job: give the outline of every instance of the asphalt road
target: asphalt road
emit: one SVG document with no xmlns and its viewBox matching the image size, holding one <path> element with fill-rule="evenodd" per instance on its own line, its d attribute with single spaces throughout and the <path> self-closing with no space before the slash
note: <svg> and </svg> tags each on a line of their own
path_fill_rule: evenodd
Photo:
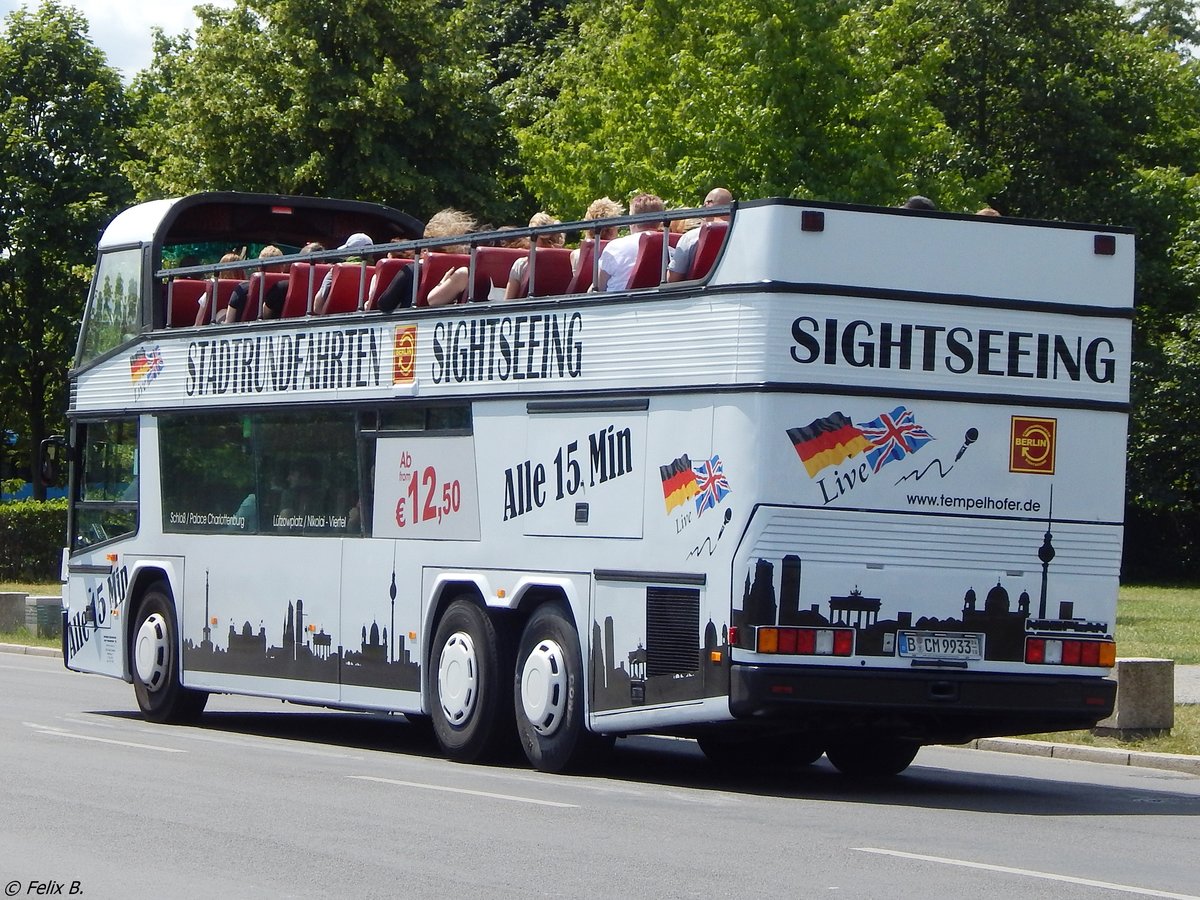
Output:
<svg viewBox="0 0 1200 900">
<path fill-rule="evenodd" d="M 136 716 L 131 687 L 116 681 L 66 672 L 55 659 L 0 655 L 0 877 L 8 896 L 72 895 L 90 898 L 451 897 L 650 897 L 1045 898 L 1200 896 L 1200 778 L 1169 772 L 949 748 L 924 748 L 906 774 L 885 782 L 850 783 L 823 761 L 798 775 L 719 776 L 691 742 L 658 738 L 625 739 L 601 770 L 582 776 L 549 776 L 520 767 L 459 765 L 442 760 L 422 731 L 397 718 L 314 711 L 266 700 L 215 697 L 201 727 L 152 726 Z"/>
</svg>

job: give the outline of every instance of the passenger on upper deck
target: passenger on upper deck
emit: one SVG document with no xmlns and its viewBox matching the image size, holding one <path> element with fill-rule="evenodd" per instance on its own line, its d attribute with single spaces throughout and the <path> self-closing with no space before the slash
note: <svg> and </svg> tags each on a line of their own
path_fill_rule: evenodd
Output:
<svg viewBox="0 0 1200 900">
<path fill-rule="evenodd" d="M 320 315 L 324 314 L 333 282 L 334 271 L 332 267 L 326 274 L 313 300 L 313 310 L 315 314 Z M 364 233 L 359 232 L 350 235 L 342 245 L 336 249 L 340 251 L 357 251 L 374 243 L 370 236 Z M 355 254 L 346 257 L 342 262 L 351 263 L 361 263 L 365 260 L 361 254 Z"/>
<path fill-rule="evenodd" d="M 197 311 L 194 324 L 198 326 L 205 324 L 208 316 L 209 293 L 205 292 L 199 299 Z M 224 254 L 219 261 L 219 264 L 243 261 L 245 249 L 240 253 L 231 251 Z M 245 279 L 245 272 L 239 268 L 232 270 L 224 270 L 219 273 L 219 278 Z M 215 289 L 210 286 L 210 291 Z"/>
<path fill-rule="evenodd" d="M 925 211 L 934 211 L 938 208 L 929 198 L 919 195 L 914 195 L 904 202 L 900 208 L 905 209 Z"/>
<path fill-rule="evenodd" d="M 678 242 L 667 269 L 667 282 L 675 282 L 684 280 L 690 271 L 701 229 L 697 227 L 683 233 Z M 732 203 L 733 199 L 731 192 L 724 188 L 719 187 L 711 190 L 706 196 L 703 202 L 704 207 L 723 206 Z M 721 220 L 728 221 L 728 215 L 704 217 L 708 220 Z"/>
<path fill-rule="evenodd" d="M 504 300 L 519 298 L 521 293 L 521 284 L 529 265 L 528 257 L 515 260 L 510 270 Z M 561 248 L 565 242 L 565 234 L 561 232 L 554 232 L 538 235 L 536 241 L 536 248 Z M 529 221 L 529 227 L 539 227 L 560 224 L 560 220 L 545 212 L 538 212 L 533 215 Z"/>
<path fill-rule="evenodd" d="M 642 232 L 656 230 L 662 227 L 660 223 L 650 221 L 631 225 L 630 234 L 610 241 L 605 247 L 600 257 L 596 291 L 619 291 L 625 289 L 637 258 Z M 630 215 L 665 211 L 665 202 L 656 195 L 643 193 L 634 197 L 630 203 Z"/>
<path fill-rule="evenodd" d="M 262 310 L 261 315 L 263 319 L 276 319 L 280 317 L 287 295 L 289 284 L 289 279 L 282 279 L 268 289 L 261 302 Z M 299 252 L 305 254 L 321 252 L 326 249 L 321 243 L 313 241 L 306 244 Z"/>
<path fill-rule="evenodd" d="M 228 304 L 223 310 L 219 310 L 214 320 L 219 323 L 233 323 L 240 320 L 248 298 L 250 286 L 249 281 L 242 281 L 232 291 Z M 258 254 L 259 260 L 282 256 L 284 252 L 274 245 L 266 245 Z M 265 266 L 255 271 L 272 272 L 282 271 L 283 266 Z"/>
<path fill-rule="evenodd" d="M 584 217 L 586 221 L 619 217 L 625 213 L 625 209 L 623 205 L 606 196 L 594 200 L 588 207 Z M 592 239 L 598 238 L 603 241 L 608 241 L 617 237 L 619 233 L 619 228 L 613 224 L 600 229 L 594 229 L 590 232 Z M 581 253 L 579 248 L 575 248 L 572 252 L 570 257 L 572 272 L 578 271 Z"/>
<path fill-rule="evenodd" d="M 462 236 L 477 229 L 476 220 L 469 214 L 453 208 L 446 208 L 433 215 L 424 228 L 424 238 L 444 238 Z M 376 300 L 375 305 L 368 304 L 368 308 L 376 308 L 384 312 L 391 312 L 398 308 L 408 308 L 413 302 L 413 283 L 415 266 L 407 266 L 398 273 Z M 438 303 L 433 303 L 433 290 L 430 294 L 429 305 L 440 305 L 451 302 L 466 287 L 466 278 L 462 275 L 462 283 L 457 292 L 451 292 L 452 286 L 442 287 L 455 270 L 450 270 L 434 290 L 439 292 Z M 468 251 L 465 244 L 438 247 L 435 252 L 449 252 L 460 253 Z"/>
</svg>

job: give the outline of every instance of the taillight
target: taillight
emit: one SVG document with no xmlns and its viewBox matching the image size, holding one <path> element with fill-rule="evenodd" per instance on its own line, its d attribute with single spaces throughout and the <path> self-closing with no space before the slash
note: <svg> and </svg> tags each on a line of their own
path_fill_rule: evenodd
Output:
<svg viewBox="0 0 1200 900">
<path fill-rule="evenodd" d="M 1040 664 L 1074 666 L 1109 667 L 1115 666 L 1116 648 L 1114 641 L 1035 638 L 1027 638 L 1025 649 L 1025 663 L 1030 664 Z"/>
<path fill-rule="evenodd" d="M 815 628 L 784 626 L 761 626 L 756 628 L 756 651 L 762 653 L 797 655 L 837 656 L 845 657 L 853 655 L 854 643 L 854 629 L 834 628 Z"/>
</svg>

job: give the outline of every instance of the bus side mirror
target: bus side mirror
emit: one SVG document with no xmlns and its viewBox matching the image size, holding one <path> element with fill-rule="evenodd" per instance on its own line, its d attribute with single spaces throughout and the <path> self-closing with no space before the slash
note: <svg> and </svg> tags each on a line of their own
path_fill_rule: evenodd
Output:
<svg viewBox="0 0 1200 900">
<path fill-rule="evenodd" d="M 41 442 L 39 450 L 39 470 L 43 485 L 49 487 L 58 483 L 64 465 L 69 458 L 70 448 L 65 438 L 59 434 L 45 439 Z"/>
</svg>

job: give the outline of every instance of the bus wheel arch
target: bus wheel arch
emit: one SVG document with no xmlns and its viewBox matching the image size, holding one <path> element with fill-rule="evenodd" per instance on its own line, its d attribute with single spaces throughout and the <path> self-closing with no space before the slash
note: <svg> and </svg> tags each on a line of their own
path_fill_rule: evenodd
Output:
<svg viewBox="0 0 1200 900">
<path fill-rule="evenodd" d="M 169 586 L 165 580 L 153 580 L 143 584 L 129 620 L 128 665 L 138 705 L 147 720 L 165 724 L 179 724 L 193 722 L 202 714 L 208 698 L 207 692 L 185 688 L 181 682 L 180 643 L 176 612 Z"/>
<path fill-rule="evenodd" d="M 585 765 L 613 744 L 613 738 L 595 735 L 588 731 L 585 720 L 585 678 L 578 631 L 564 601 L 544 599 L 533 608 L 526 621 L 518 644 L 514 678 L 514 710 L 518 736 L 524 753 L 534 767 L 545 772 L 562 772 Z"/>
</svg>

